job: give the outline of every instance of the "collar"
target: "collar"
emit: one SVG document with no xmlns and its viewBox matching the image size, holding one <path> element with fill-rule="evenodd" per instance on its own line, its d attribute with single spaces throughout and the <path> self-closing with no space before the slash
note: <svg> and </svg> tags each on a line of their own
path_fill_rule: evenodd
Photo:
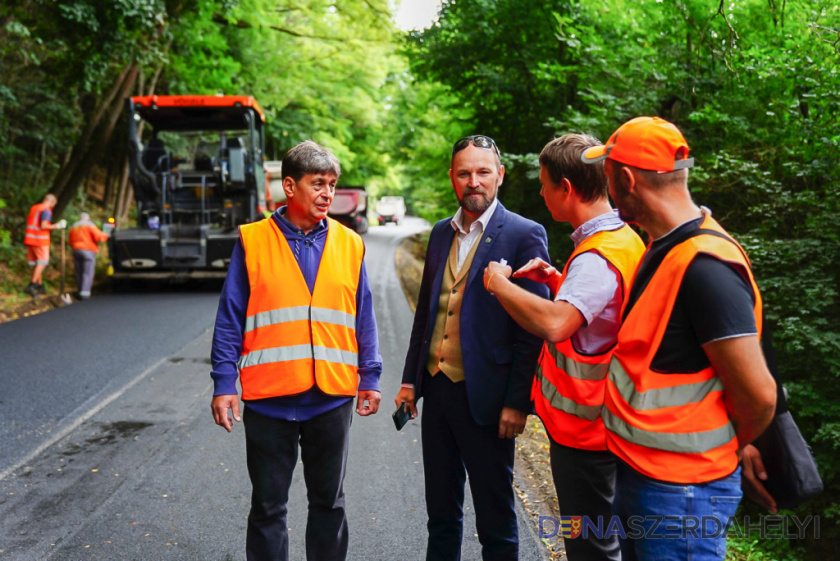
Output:
<svg viewBox="0 0 840 561">
<path fill-rule="evenodd" d="M 286 237 L 292 236 L 300 239 L 313 238 L 324 232 L 328 229 L 328 220 L 322 219 L 308 234 L 304 234 L 303 231 L 289 221 L 285 216 L 287 210 L 287 206 L 282 206 L 273 213 L 272 217 Z"/>
<path fill-rule="evenodd" d="M 479 218 L 470 225 L 470 231 L 472 231 L 480 225 L 482 231 L 486 230 L 488 224 L 498 206 L 498 195 L 486 210 L 482 214 Z M 460 206 L 458 210 L 451 220 L 451 226 L 457 233 L 465 235 L 470 233 L 463 229 L 463 220 L 464 214 L 463 210 Z"/>
<path fill-rule="evenodd" d="M 596 233 L 603 231 L 611 231 L 619 229 L 625 224 L 619 217 L 617 209 L 595 217 L 587 221 L 581 225 L 571 234 L 571 238 L 576 247 L 587 238 Z"/>
</svg>

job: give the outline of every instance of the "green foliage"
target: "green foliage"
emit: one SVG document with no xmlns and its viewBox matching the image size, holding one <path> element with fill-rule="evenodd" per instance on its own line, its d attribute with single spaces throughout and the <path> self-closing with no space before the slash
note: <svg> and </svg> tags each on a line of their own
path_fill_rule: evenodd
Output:
<svg viewBox="0 0 840 561">
<path fill-rule="evenodd" d="M 10 247 L 11 243 L 11 233 L 7 230 L 1 227 L 0 228 L 0 248 L 6 248 Z M 0 211 L 7 207 L 6 202 L 2 199 L 0 199 Z"/>
<path fill-rule="evenodd" d="M 452 144 L 457 139 L 470 134 L 471 113 L 462 107 L 460 98 L 446 87 L 436 83 L 425 83 L 414 80 L 407 72 L 390 75 L 386 89 L 388 108 L 385 132 L 392 160 L 396 163 L 401 182 L 397 188 L 390 190 L 388 194 L 404 195 L 411 213 L 433 222 L 454 213 L 457 208 L 457 201 L 453 193 L 448 175 Z"/>
<path fill-rule="evenodd" d="M 840 179 L 838 155 L 840 103 L 840 7 L 828 0 L 735 0 L 681 0 L 674 2 L 611 0 L 596 3 L 524 0 L 461 0 L 444 2 L 439 25 L 411 36 L 411 68 L 421 80 L 450 87 L 473 114 L 473 130 L 495 136 L 510 170 L 501 196 L 507 206 L 539 220 L 549 229 L 551 253 L 561 262 L 568 253 L 567 230 L 553 225 L 537 195 L 535 155 L 554 134 L 589 131 L 604 139 L 621 123 L 636 115 L 658 115 L 677 123 L 686 136 L 698 163 L 690 180 L 695 200 L 710 207 L 718 219 L 748 248 L 764 298 L 766 314 L 774 329 L 782 376 L 790 393 L 790 404 L 804 434 L 812 444 L 827 486 L 826 494 L 798 510 L 798 515 L 821 513 L 823 540 L 800 543 L 736 542 L 741 558 L 764 559 L 758 550 L 771 551 L 773 558 L 832 558 L 827 546 L 839 537 L 836 521 L 840 511 L 840 383 L 840 301 L 837 288 L 840 284 L 840 207 L 834 189 Z"/>
<path fill-rule="evenodd" d="M 0 36 L 0 133 L 7 141 L 0 144 L 0 193 L 10 204 L 8 219 L 15 236 L 22 226 L 26 209 L 55 184 L 56 173 L 69 159 L 78 160 L 97 145 L 83 142 L 85 126 L 106 102 L 107 93 L 129 69 L 139 68 L 139 76 L 131 94 L 253 94 L 264 107 L 269 118 L 267 145 L 269 158 L 279 159 L 291 147 L 308 137 L 328 145 L 342 159 L 344 183 L 372 185 L 374 189 L 398 189 L 401 183 L 389 154 L 390 145 L 384 132 L 387 110 L 383 90 L 389 75 L 404 68 L 403 60 L 394 54 L 396 46 L 388 5 L 385 0 L 357 0 L 346 2 L 311 0 L 289 4 L 266 0 L 119 0 L 111 3 L 92 0 L 65 0 L 57 2 L 30 2 L 2 9 Z M 99 156 L 101 166 L 123 158 L 121 143 L 110 143 L 108 153 Z M 96 132 L 106 128 L 104 119 Z"/>
<path fill-rule="evenodd" d="M 0 202 L 0 255 L 12 255 L 21 238 L 27 209 L 53 185 L 57 174 L 118 81 L 133 68 L 139 72 L 131 94 L 254 94 L 267 113 L 267 159 L 280 159 L 288 148 L 309 137 L 328 146 L 342 159 L 342 184 L 365 184 L 372 195 L 403 194 L 412 212 L 433 221 L 449 215 L 457 208 L 447 173 L 453 141 L 478 132 L 497 139 L 507 171 L 500 196 L 506 206 L 547 226 L 553 258 L 562 263 L 570 250 L 569 228 L 553 222 L 539 195 L 537 154 L 550 138 L 568 132 L 590 132 L 604 140 L 620 123 L 638 114 L 659 115 L 679 124 L 697 161 L 690 180 L 695 200 L 710 207 L 721 222 L 742 241 L 751 256 L 778 347 L 779 362 L 797 421 L 813 446 L 828 488 L 824 495 L 797 512 L 823 516 L 821 541 L 763 543 L 750 538 L 732 541 L 733 559 L 830 559 L 830 544 L 840 537 L 840 383 L 840 203 L 833 192 L 840 179 L 840 10 L 832 0 L 604 0 L 595 3 L 564 0 L 444 0 L 438 24 L 427 30 L 404 35 L 394 30 L 387 0 L 113 0 L 34 0 L 0 5 Z M 111 142 L 99 157 L 101 166 L 123 158 L 120 142 Z M 90 205 L 84 194 L 76 194 L 70 204 Z"/>
</svg>

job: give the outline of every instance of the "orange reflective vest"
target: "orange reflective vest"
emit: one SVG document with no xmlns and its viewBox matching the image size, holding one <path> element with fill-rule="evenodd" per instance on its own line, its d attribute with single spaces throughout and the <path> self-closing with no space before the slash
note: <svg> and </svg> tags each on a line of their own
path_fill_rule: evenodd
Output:
<svg viewBox="0 0 840 561">
<path fill-rule="evenodd" d="M 98 252 L 98 242 L 102 242 L 107 241 L 108 236 L 101 231 L 94 223 L 88 220 L 82 220 L 73 224 L 69 231 L 68 241 L 71 248 L 75 250 L 86 250 Z"/>
<path fill-rule="evenodd" d="M 557 344 L 545 342 L 532 388 L 535 409 L 553 440 L 561 445 L 588 450 L 606 450 L 605 429 L 601 416 L 608 365 L 613 352 L 611 347 L 600 354 L 590 355 L 577 352 L 570 338 Z M 599 232 L 588 237 L 578 245 L 568 260 L 563 271 L 563 279 L 573 259 L 585 252 L 594 252 L 603 257 L 620 277 L 619 289 L 623 297 L 628 293 L 633 275 L 644 251 L 644 243 L 629 226 L 625 225 L 617 230 Z"/>
<path fill-rule="evenodd" d="M 673 373 L 652 371 L 651 365 L 660 345 L 686 270 L 698 253 L 707 254 L 737 266 L 751 284 L 755 297 L 754 314 L 759 331 L 761 324 L 761 299 L 746 253 L 710 216 L 706 216 L 699 232 L 670 250 L 623 321 L 609 370 L 603 415 L 606 428 L 608 449 L 639 472 L 654 479 L 678 483 L 703 483 L 730 475 L 737 467 L 738 439 L 725 407 L 723 384 L 711 366 L 694 373 Z"/>
<path fill-rule="evenodd" d="M 27 220 L 26 232 L 23 244 L 31 246 L 50 246 L 50 230 L 45 230 L 41 228 L 41 222 L 40 218 L 41 214 L 44 210 L 51 210 L 49 206 L 45 203 L 39 203 L 31 207 Z"/>
<path fill-rule="evenodd" d="M 250 287 L 250 296 L 247 308 L 242 353 L 238 363 L 244 400 L 301 394 L 315 385 L 328 395 L 355 396 L 358 385 L 358 345 L 356 337 L 356 295 L 364 253 L 364 244 L 359 236 L 328 217 L 328 232 L 312 294 L 286 239 L 272 218 L 239 227 Z"/>
</svg>

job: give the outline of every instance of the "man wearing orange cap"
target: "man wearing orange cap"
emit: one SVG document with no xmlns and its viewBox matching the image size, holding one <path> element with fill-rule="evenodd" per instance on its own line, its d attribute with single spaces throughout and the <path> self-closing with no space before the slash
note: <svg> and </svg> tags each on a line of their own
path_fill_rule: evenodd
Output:
<svg viewBox="0 0 840 561">
<path fill-rule="evenodd" d="M 580 158 L 587 163 L 604 161 L 610 193 L 623 219 L 643 227 L 652 239 L 637 271 L 622 312 L 622 323 L 610 365 L 602 414 L 607 432 L 607 447 L 618 457 L 616 509 L 629 531 L 622 543 L 622 559 L 723 560 L 726 551 L 725 530 L 727 519 L 733 516 L 742 495 L 740 461 L 746 446 L 762 432 L 774 415 L 776 387 L 760 348 L 761 298 L 745 251 L 711 216 L 710 211 L 694 204 L 687 186 L 688 170 L 693 164 L 685 138 L 673 124 L 655 117 L 638 117 L 622 125 L 604 145 L 587 149 Z"/>
</svg>

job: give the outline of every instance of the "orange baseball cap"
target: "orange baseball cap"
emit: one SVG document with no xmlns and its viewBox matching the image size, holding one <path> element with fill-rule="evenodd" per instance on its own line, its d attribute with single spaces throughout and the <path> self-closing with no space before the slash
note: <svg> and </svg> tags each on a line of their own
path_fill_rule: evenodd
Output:
<svg viewBox="0 0 840 561">
<path fill-rule="evenodd" d="M 691 168 L 694 164 L 694 158 L 688 158 L 689 147 L 681 132 L 674 124 L 658 117 L 637 117 L 625 123 L 615 131 L 604 145 L 591 147 L 582 153 L 581 160 L 585 163 L 595 163 L 608 158 L 615 161 L 639 168 L 663 173 L 681 169 Z"/>
</svg>

